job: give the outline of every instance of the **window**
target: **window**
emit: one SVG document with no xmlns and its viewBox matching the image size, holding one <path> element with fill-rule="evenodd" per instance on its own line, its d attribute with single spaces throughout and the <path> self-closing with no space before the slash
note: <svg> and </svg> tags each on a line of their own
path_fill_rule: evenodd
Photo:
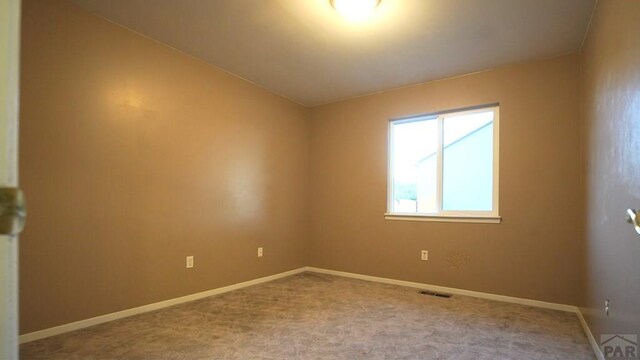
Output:
<svg viewBox="0 0 640 360">
<path fill-rule="evenodd" d="M 454 221 L 479 222 L 500 222 L 498 211 L 498 173 L 499 109 L 497 105 L 488 107 L 407 118 L 391 121 L 389 127 L 389 160 L 388 205 L 387 219 L 399 220 Z"/>
</svg>

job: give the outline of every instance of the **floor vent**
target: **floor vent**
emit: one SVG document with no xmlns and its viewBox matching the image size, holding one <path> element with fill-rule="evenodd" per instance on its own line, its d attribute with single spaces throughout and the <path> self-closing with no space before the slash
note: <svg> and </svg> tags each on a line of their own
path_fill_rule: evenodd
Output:
<svg viewBox="0 0 640 360">
<path fill-rule="evenodd" d="M 419 294 L 432 296 L 444 298 L 450 298 L 453 296 L 450 294 L 440 293 L 432 291 L 426 290 L 422 290 L 418 292 L 420 293 Z"/>
</svg>

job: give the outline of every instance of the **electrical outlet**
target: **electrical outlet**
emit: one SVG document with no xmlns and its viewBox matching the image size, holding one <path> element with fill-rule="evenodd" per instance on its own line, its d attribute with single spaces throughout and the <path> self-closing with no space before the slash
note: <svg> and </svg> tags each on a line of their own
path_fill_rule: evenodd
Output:
<svg viewBox="0 0 640 360">
<path fill-rule="evenodd" d="M 258 247 L 257 254 L 257 256 L 260 257 L 258 258 L 263 257 L 263 249 L 262 247 Z"/>
<path fill-rule="evenodd" d="M 421 253 L 421 260 L 423 261 L 427 261 L 428 259 L 428 251 L 426 250 L 422 250 Z"/>
<path fill-rule="evenodd" d="M 605 312 L 606 316 L 609 316 L 610 306 L 610 301 L 609 299 L 605 299 Z"/>
<path fill-rule="evenodd" d="M 194 256 L 187 256 L 186 259 L 186 268 L 193 268 L 194 266 Z"/>
</svg>

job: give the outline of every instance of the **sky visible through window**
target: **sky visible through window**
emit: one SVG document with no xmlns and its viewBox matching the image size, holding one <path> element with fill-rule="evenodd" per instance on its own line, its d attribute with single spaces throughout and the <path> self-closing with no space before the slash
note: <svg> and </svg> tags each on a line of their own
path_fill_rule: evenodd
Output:
<svg viewBox="0 0 640 360">
<path fill-rule="evenodd" d="M 398 181 L 405 182 L 415 181 L 417 174 L 417 165 L 419 161 L 430 155 L 434 155 L 437 150 L 438 139 L 437 132 L 438 130 L 437 119 L 433 118 L 425 121 L 418 121 L 394 125 L 394 179 Z M 447 124 L 452 124 L 453 126 L 449 126 L 444 133 L 444 145 L 445 147 L 469 134 L 485 125 L 493 120 L 493 112 L 483 112 L 474 114 L 458 116 L 454 119 L 458 120 L 454 126 L 450 120 Z"/>
<path fill-rule="evenodd" d="M 410 122 L 393 124 L 393 146 L 392 155 L 393 167 L 392 172 L 394 204 L 392 210 L 398 212 L 430 212 L 435 211 L 435 197 L 426 205 L 424 199 L 421 207 L 417 203 L 418 192 L 423 193 L 428 192 L 432 193 L 436 191 L 437 171 L 436 161 L 438 141 L 438 118 L 426 118 Z M 447 147 L 464 139 L 493 121 L 493 111 L 446 116 L 443 125 L 443 145 L 446 151 Z"/>
</svg>

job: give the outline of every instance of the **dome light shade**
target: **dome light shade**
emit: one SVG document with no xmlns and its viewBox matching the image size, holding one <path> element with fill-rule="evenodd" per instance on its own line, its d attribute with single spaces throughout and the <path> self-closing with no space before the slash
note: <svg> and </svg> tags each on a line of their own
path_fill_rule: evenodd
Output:
<svg viewBox="0 0 640 360">
<path fill-rule="evenodd" d="M 350 21 L 361 21 L 369 17 L 373 12 L 378 5 L 381 0 L 331 0 L 332 6 L 336 9 L 338 13 L 346 19 Z"/>
</svg>

